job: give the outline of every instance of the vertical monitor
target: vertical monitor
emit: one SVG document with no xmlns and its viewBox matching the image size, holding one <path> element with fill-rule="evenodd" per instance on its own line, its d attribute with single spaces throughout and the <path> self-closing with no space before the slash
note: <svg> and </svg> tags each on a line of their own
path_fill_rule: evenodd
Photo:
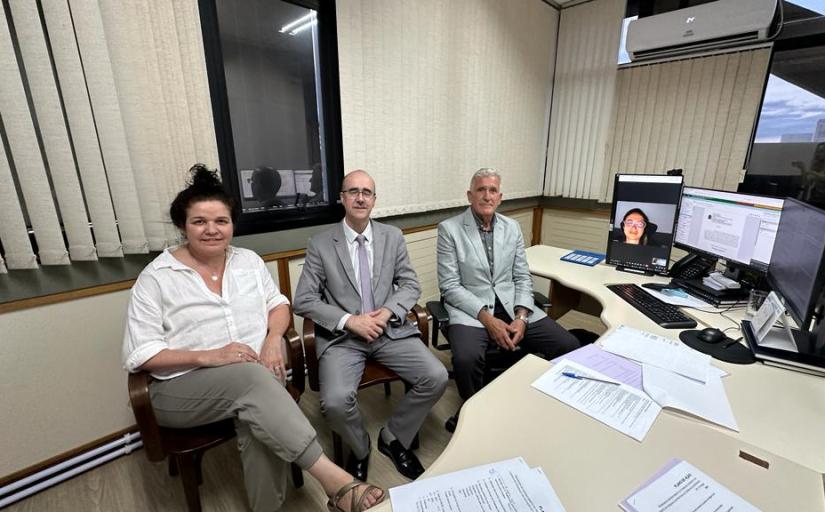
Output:
<svg viewBox="0 0 825 512">
<path fill-rule="evenodd" d="M 684 187 L 676 231 L 675 244 L 678 248 L 735 262 L 753 269 L 763 272 L 767 271 L 770 261 L 784 203 L 784 199 L 691 187 Z"/>
<path fill-rule="evenodd" d="M 615 178 L 607 251 L 607 262 L 624 270 L 658 273 L 666 273 L 674 237 L 674 229 L 682 192 L 683 176 L 676 176 L 629 174 L 617 174 Z"/>
<path fill-rule="evenodd" d="M 778 228 L 767 276 L 770 287 L 784 299 L 786 308 L 800 327 L 807 330 L 811 322 L 815 306 L 823 287 L 825 254 L 825 211 L 789 197 L 785 202 Z"/>
</svg>

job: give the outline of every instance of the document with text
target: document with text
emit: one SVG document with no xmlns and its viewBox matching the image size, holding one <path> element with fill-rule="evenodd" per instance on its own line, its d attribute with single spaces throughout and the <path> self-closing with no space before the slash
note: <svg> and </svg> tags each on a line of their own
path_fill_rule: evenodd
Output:
<svg viewBox="0 0 825 512">
<path fill-rule="evenodd" d="M 553 364 L 565 359 L 575 362 L 605 375 L 613 379 L 629 385 L 643 391 L 642 380 L 642 365 L 636 362 L 616 355 L 603 350 L 599 345 L 591 343 L 552 360 Z"/>
<path fill-rule="evenodd" d="M 758 509 L 686 461 L 674 459 L 618 505 L 627 512 L 760 512 Z"/>
<path fill-rule="evenodd" d="M 565 511 L 549 481 L 540 468 L 530 468 L 522 457 L 511 459 L 458 471 L 409 483 L 389 490 L 393 512 L 561 512 Z"/>
<path fill-rule="evenodd" d="M 704 383 L 707 379 L 710 368 L 710 356 L 696 351 L 676 340 L 622 325 L 608 335 L 603 338 L 602 345 L 604 350 L 639 362 L 665 369 Z"/>
<path fill-rule="evenodd" d="M 615 429 L 639 441 L 643 440 L 661 410 L 660 406 L 643 392 L 631 386 L 611 379 L 605 375 L 566 359 L 562 359 L 549 370 L 532 383 L 533 387 Z M 570 373 L 580 378 L 569 377 Z"/>
</svg>

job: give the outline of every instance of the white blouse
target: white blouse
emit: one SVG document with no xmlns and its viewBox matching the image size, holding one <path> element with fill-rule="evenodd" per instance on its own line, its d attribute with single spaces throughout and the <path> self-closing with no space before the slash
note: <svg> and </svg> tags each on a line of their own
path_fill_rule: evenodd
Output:
<svg viewBox="0 0 825 512">
<path fill-rule="evenodd" d="M 193 269 L 183 264 L 170 253 L 177 247 L 167 249 L 143 270 L 134 285 L 128 307 L 122 354 L 124 368 L 132 373 L 163 349 L 188 350 L 205 350 L 218 348 L 234 341 L 248 344 L 256 353 L 260 353 L 268 329 L 268 312 L 281 304 L 288 303 L 288 299 L 280 293 L 262 259 L 251 250 L 229 247 L 220 296 L 210 291 L 200 275 Z M 159 379 L 171 379 L 192 370 L 152 374 Z"/>
</svg>

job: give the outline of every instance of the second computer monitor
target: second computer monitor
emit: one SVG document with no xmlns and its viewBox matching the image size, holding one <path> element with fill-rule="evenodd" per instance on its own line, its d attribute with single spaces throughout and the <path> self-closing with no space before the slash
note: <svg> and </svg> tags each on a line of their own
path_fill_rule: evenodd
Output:
<svg viewBox="0 0 825 512">
<path fill-rule="evenodd" d="M 676 229 L 675 245 L 679 248 L 738 263 L 763 272 L 767 270 L 771 257 L 783 207 L 784 199 L 692 187 L 684 187 L 682 201 Z"/>
<path fill-rule="evenodd" d="M 822 292 L 825 275 L 825 211 L 791 198 L 786 201 L 770 265 L 768 271 L 768 281 L 772 288 L 784 299 L 787 310 L 802 329 L 807 330 L 812 320 L 813 313 Z"/>
</svg>

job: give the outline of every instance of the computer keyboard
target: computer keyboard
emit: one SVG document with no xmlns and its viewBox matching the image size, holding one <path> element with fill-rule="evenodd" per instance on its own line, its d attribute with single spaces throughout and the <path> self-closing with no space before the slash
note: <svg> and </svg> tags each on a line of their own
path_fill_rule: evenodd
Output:
<svg viewBox="0 0 825 512">
<path fill-rule="evenodd" d="M 685 315 L 676 307 L 662 301 L 651 295 L 635 284 L 614 284 L 605 286 L 618 295 L 663 328 L 672 329 L 682 329 L 693 328 L 697 326 L 696 321 Z"/>
</svg>

